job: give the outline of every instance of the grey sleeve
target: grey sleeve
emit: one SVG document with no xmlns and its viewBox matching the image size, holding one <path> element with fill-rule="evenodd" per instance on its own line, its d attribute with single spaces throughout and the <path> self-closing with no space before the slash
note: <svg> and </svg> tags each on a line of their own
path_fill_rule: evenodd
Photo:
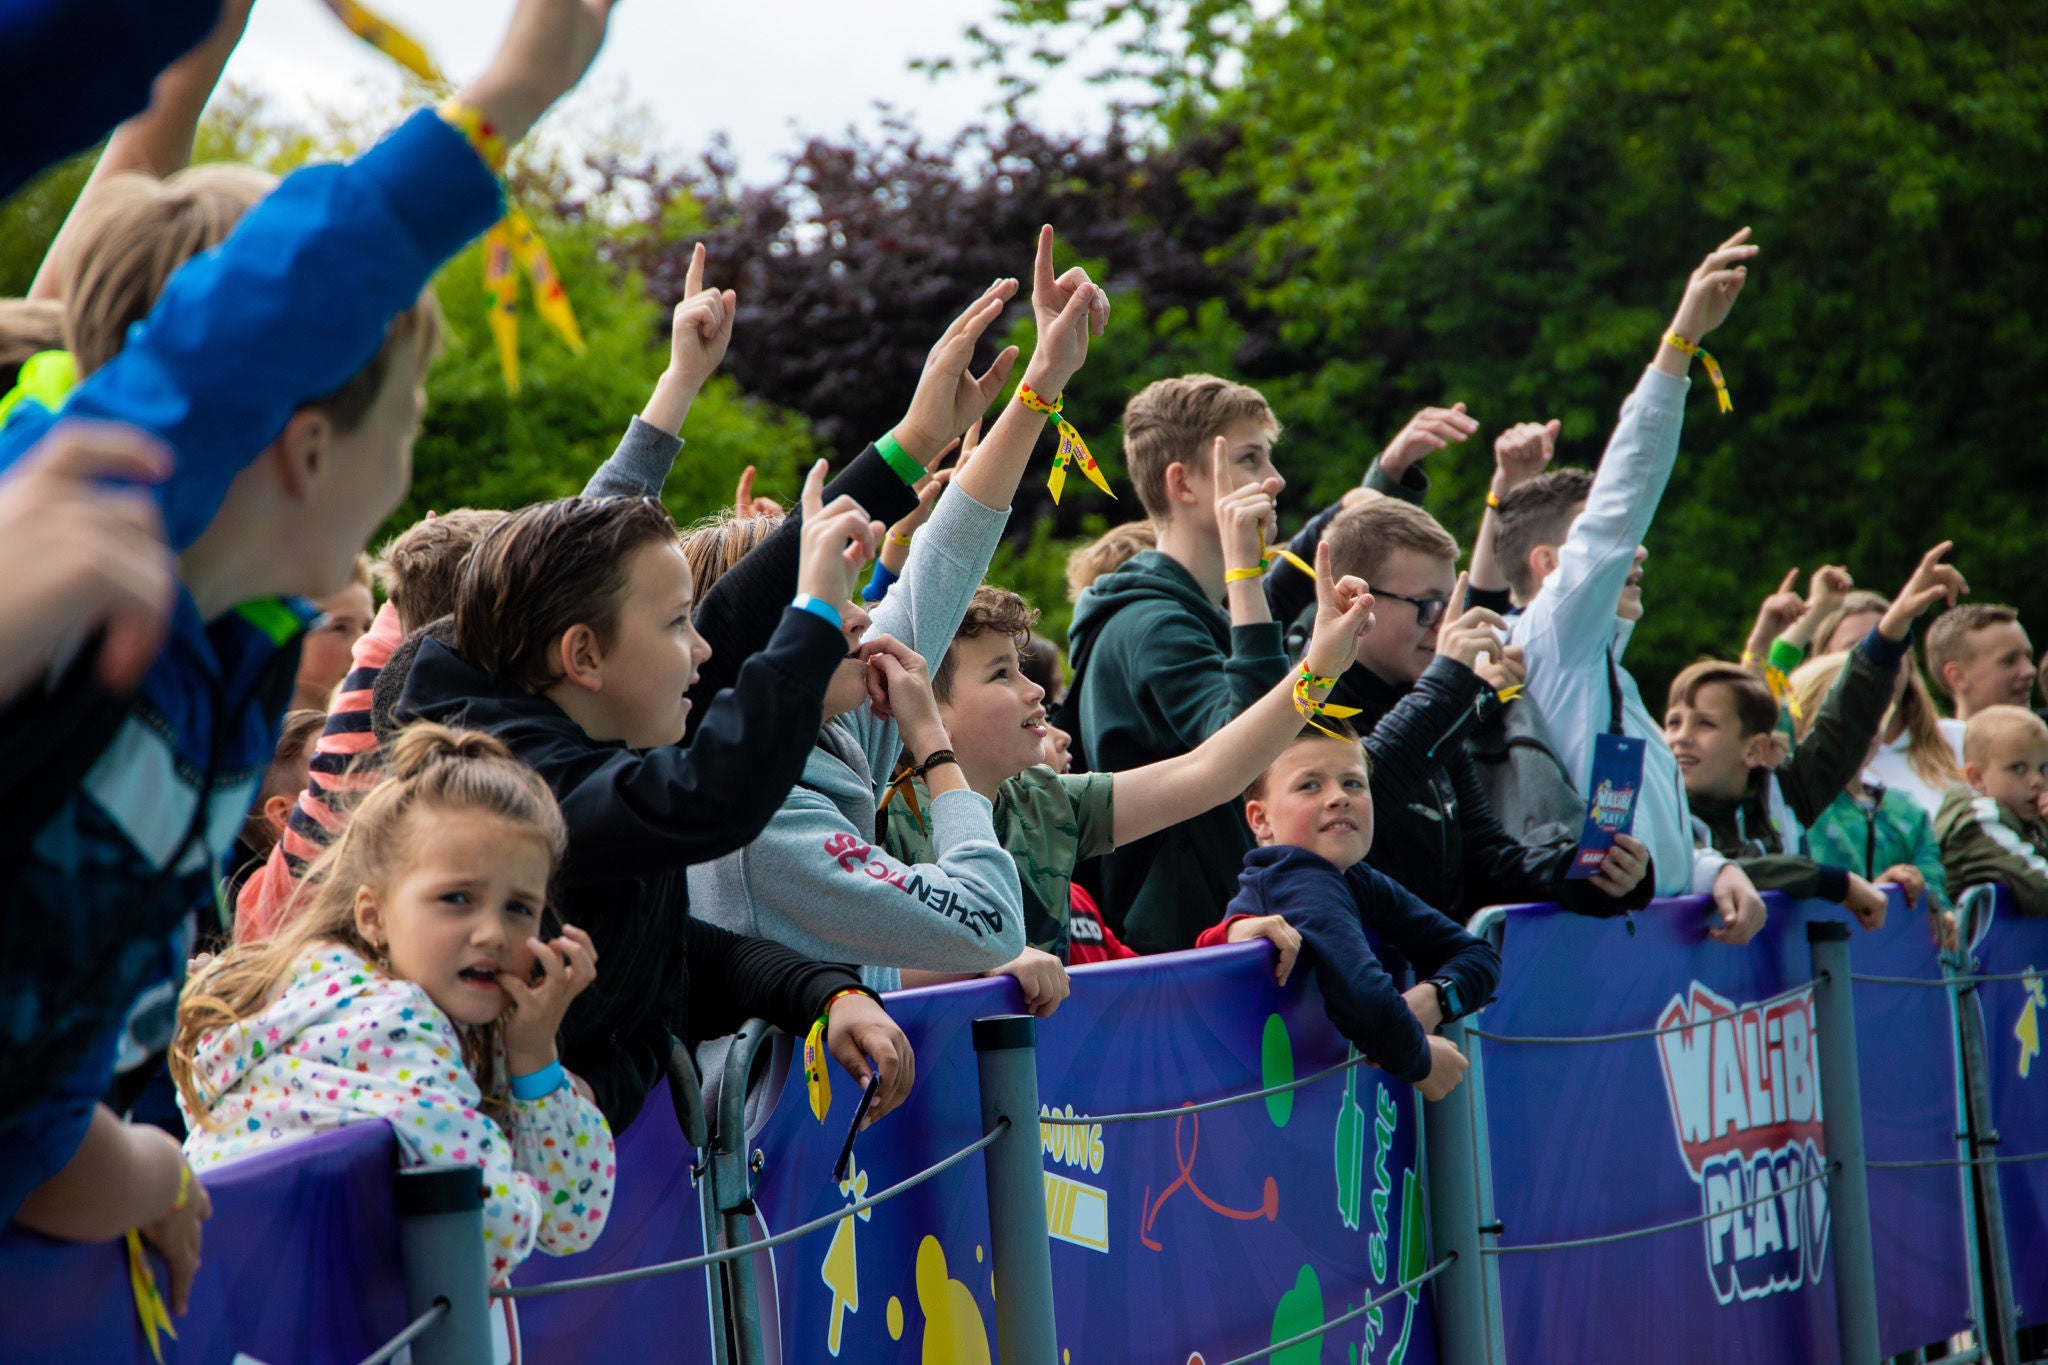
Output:
<svg viewBox="0 0 2048 1365">
<path fill-rule="evenodd" d="M 579 496 L 586 498 L 660 496 L 674 462 L 684 443 L 680 437 L 672 435 L 635 416 L 614 452 L 593 474 Z"/>
</svg>

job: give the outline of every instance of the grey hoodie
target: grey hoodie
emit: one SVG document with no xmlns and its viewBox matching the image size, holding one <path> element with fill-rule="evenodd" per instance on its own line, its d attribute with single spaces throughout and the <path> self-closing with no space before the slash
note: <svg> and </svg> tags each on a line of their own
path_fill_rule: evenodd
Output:
<svg viewBox="0 0 2048 1365">
<path fill-rule="evenodd" d="M 760 837 L 740 852 L 688 869 L 691 912 L 727 929 L 772 939 L 820 960 L 857 964 L 864 984 L 875 990 L 896 990 L 904 967 L 938 971 L 984 971 L 1017 958 L 1025 945 L 1021 891 L 1015 864 L 996 837 L 990 801 L 970 791 L 952 791 L 934 799 L 924 815 L 931 824 L 936 861 L 909 865 L 888 854 L 875 837 L 877 807 L 901 747 L 896 725 L 865 705 L 827 723 L 799 781 Z M 936 664 L 949 646 L 987 567 L 1009 513 L 987 508 L 957 489 L 948 489 L 913 544 L 901 580 L 875 609 L 869 637 L 888 633 Z"/>
</svg>

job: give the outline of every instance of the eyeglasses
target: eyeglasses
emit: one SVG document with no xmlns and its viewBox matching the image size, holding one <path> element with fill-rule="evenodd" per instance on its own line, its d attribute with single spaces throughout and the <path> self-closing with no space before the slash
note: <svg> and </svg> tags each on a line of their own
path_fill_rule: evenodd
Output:
<svg viewBox="0 0 2048 1365">
<path fill-rule="evenodd" d="M 1418 628 L 1427 629 L 1441 621 L 1449 604 L 1449 598 L 1436 596 L 1422 597 L 1412 597 L 1373 587 L 1371 591 L 1375 600 L 1393 599 L 1407 603 L 1415 608 Z"/>
</svg>

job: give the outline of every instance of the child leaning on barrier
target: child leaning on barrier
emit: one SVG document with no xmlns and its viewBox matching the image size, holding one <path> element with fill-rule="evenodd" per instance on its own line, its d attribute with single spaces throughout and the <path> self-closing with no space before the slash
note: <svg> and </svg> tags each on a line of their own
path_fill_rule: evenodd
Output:
<svg viewBox="0 0 2048 1365">
<path fill-rule="evenodd" d="M 1449 1093 L 1465 1075 L 1467 1061 L 1451 1042 L 1434 1034 L 1436 1027 L 1485 1005 L 1499 981 L 1501 962 L 1495 950 L 1364 862 L 1373 840 L 1373 807 L 1366 753 L 1360 739 L 1341 721 L 1326 718 L 1305 728 L 1245 793 L 1245 816 L 1261 846 L 1247 854 L 1231 914 L 1281 915 L 1302 935 L 1304 960 L 1313 966 L 1333 1023 L 1377 1065 L 1436 1100 Z M 1402 990 L 1374 953 L 1364 931 L 1369 928 L 1410 963 L 1421 982 Z M 1220 926 L 1202 936 L 1200 947 L 1220 942 Z"/>
<path fill-rule="evenodd" d="M 2007 887 L 2020 914 L 2048 917 L 2048 724 L 2023 706 L 1995 705 L 1980 709 L 1967 724 L 1963 740 L 1965 784 L 1949 789 L 1935 822 L 1950 894 L 1956 896 L 1976 885 L 1995 882 Z"/>
<path fill-rule="evenodd" d="M 353 1122 L 390 1121 L 405 1169 L 456 1160 L 480 1166 L 485 1178 L 484 1224 L 491 1280 L 501 1284 L 535 1247 L 556 1256 L 586 1249 L 602 1230 L 614 1190 L 613 1140 L 604 1118 L 561 1067 L 555 1039 L 568 1004 L 593 983 L 598 958 L 587 933 L 566 924 L 550 937 L 549 889 L 568 842 L 561 814 L 545 784 L 494 738 L 423 723 L 399 735 L 388 771 L 307 881 L 286 928 L 270 941 L 237 946 L 198 969 L 182 996 L 172 1057 L 191 1168 L 198 1173 Z"/>
<path fill-rule="evenodd" d="M 1044 687 L 1026 677 L 1018 656 L 1037 614 L 1018 594 L 983 585 L 977 592 L 932 684 L 966 784 L 994 804 L 997 837 L 1016 862 L 1023 888 L 1029 954 L 1067 962 L 1072 948 L 1070 883 L 1077 862 L 1203 812 L 1243 791 L 1293 741 L 1300 728 L 1291 676 L 1188 754 L 1116 773 L 1060 774 L 1044 763 L 1047 731 Z M 1318 681 L 1303 694 L 1317 702 L 1353 659 L 1360 635 L 1371 623 L 1373 600 L 1360 579 L 1334 577 L 1326 548 L 1319 549 L 1318 612 L 1303 666 Z M 890 803 L 885 839 L 890 850 L 907 861 L 929 856 L 933 839 L 920 812 L 925 791 L 913 785 L 916 800 Z M 1236 919 L 1223 934 L 1226 942 L 1268 936 L 1280 952 L 1275 972 L 1283 983 L 1292 969 L 1299 937 L 1275 916 Z M 1019 974 L 1028 1002 L 1036 1006 L 1034 983 Z"/>
</svg>

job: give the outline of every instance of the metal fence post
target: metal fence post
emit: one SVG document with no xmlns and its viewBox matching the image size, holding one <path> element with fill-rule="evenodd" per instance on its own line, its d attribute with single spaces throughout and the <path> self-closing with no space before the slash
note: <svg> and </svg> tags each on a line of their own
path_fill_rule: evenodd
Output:
<svg viewBox="0 0 2048 1365">
<path fill-rule="evenodd" d="M 1847 1365 L 1878 1365 L 1880 1355 L 1874 1263 L 1847 927 L 1845 922 L 1828 920 L 1806 924 L 1814 989 L 1817 1053 L 1827 1156 L 1837 1167 L 1827 1182 L 1831 1252 L 1834 1259 L 1836 1309 L 1842 1356 Z"/>
<path fill-rule="evenodd" d="M 977 1057 L 983 1134 L 1007 1118 L 1010 1128 L 984 1152 L 996 1290 L 997 1346 L 1000 1365 L 1055 1365 L 1059 1358 L 1053 1296 L 1039 1117 L 1039 1099 L 1035 1060 L 1035 1019 L 1028 1015 L 1004 1015 L 974 1019 L 971 1032 Z"/>
<path fill-rule="evenodd" d="M 1494 1314 L 1491 1310 L 1488 1269 L 1481 1248 L 1481 1205 L 1478 1175 L 1479 1143 L 1484 1139 L 1477 1129 L 1473 1099 L 1480 1075 L 1476 1068 L 1447 1097 L 1423 1107 L 1433 1258 L 1456 1257 L 1436 1281 L 1437 1328 L 1443 1365 L 1495 1365 L 1492 1347 Z M 1462 1020 L 1444 1025 L 1442 1035 L 1466 1052 L 1471 1044 Z"/>
<path fill-rule="evenodd" d="M 477 1167 L 464 1165 L 401 1171 L 396 1177 L 395 1192 L 408 1312 L 416 1317 L 445 1299 L 450 1311 L 411 1344 L 413 1365 L 489 1365 L 493 1358 L 482 1211 L 482 1175 Z"/>
<path fill-rule="evenodd" d="M 747 1095 L 756 1054 L 773 1030 L 765 1020 L 749 1019 L 736 1034 L 725 1058 L 723 1079 L 718 1100 L 718 1118 L 710 1156 L 711 1190 L 719 1213 L 723 1248 L 744 1246 L 752 1242 L 754 1168 L 746 1128 Z M 725 1263 L 722 1268 L 728 1323 L 735 1365 L 761 1365 L 767 1358 L 754 1256 L 744 1256 Z"/>
</svg>

